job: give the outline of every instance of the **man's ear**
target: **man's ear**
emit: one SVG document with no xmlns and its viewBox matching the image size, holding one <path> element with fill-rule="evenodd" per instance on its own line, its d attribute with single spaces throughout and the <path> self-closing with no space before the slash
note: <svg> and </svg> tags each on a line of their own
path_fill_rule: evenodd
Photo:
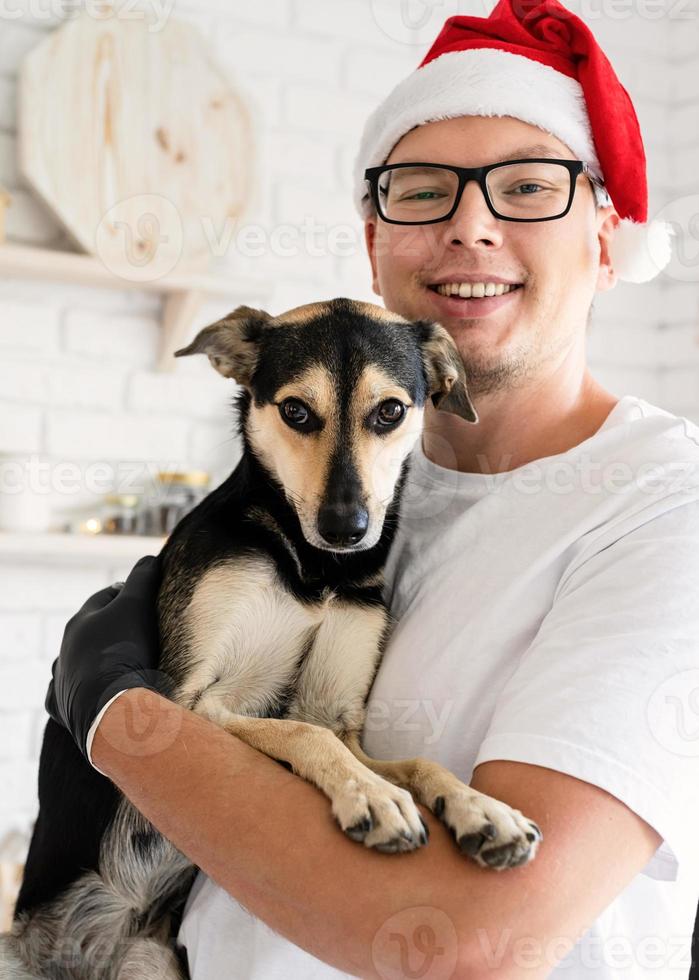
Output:
<svg viewBox="0 0 699 980">
<path fill-rule="evenodd" d="M 614 241 L 620 221 L 617 212 L 611 207 L 601 208 L 596 212 L 596 221 L 598 222 L 597 235 L 600 246 L 600 260 L 596 290 L 602 292 L 610 290 L 617 284 L 618 276 L 613 267 L 612 253 Z"/>
<path fill-rule="evenodd" d="M 435 408 L 455 414 L 472 423 L 478 423 L 478 416 L 468 392 L 463 363 L 455 344 L 445 328 L 439 324 L 427 322 L 419 325 L 423 328 L 423 337 L 422 350 L 429 395 Z"/>
<path fill-rule="evenodd" d="M 364 228 L 365 242 L 371 266 L 372 274 L 372 290 L 378 297 L 382 295 L 379 287 L 376 258 L 376 245 L 377 223 L 375 218 L 370 217 L 365 219 Z"/>
<path fill-rule="evenodd" d="M 174 356 L 178 357 L 199 353 L 206 354 L 214 368 L 225 377 L 233 378 L 241 385 L 249 387 L 256 367 L 259 351 L 259 340 L 262 330 L 271 318 L 265 311 L 239 306 L 220 320 L 202 329 L 188 346 L 175 351 Z"/>
</svg>

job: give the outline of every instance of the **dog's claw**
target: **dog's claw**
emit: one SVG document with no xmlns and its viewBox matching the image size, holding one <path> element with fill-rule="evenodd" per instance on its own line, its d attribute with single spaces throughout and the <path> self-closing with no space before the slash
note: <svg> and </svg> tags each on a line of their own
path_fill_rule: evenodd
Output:
<svg viewBox="0 0 699 980">
<path fill-rule="evenodd" d="M 537 824 L 534 821 L 530 820 L 528 821 L 530 825 L 534 830 L 534 833 L 527 832 L 526 836 L 529 841 L 532 842 L 538 839 L 543 841 L 543 834 L 541 830 Z"/>
<path fill-rule="evenodd" d="M 346 830 L 347 835 L 353 839 L 359 841 L 361 841 L 364 837 L 372 828 L 372 820 L 369 815 L 359 822 Z"/>
<path fill-rule="evenodd" d="M 422 837 L 422 843 L 426 843 L 429 838 L 430 834 L 429 828 L 424 819 L 420 815 L 420 819 L 422 826 L 423 830 Z"/>
</svg>

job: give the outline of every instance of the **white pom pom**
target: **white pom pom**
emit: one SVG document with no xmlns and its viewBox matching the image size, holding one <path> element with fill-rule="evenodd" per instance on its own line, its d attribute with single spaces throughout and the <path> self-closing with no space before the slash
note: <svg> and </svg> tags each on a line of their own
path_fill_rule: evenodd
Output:
<svg viewBox="0 0 699 980">
<path fill-rule="evenodd" d="M 670 223 L 655 220 L 645 224 L 635 222 L 630 219 L 622 219 L 616 229 L 611 246 L 612 267 L 622 281 L 641 283 L 652 279 L 667 266 L 672 256 L 671 236 L 675 234 L 675 230 Z"/>
</svg>

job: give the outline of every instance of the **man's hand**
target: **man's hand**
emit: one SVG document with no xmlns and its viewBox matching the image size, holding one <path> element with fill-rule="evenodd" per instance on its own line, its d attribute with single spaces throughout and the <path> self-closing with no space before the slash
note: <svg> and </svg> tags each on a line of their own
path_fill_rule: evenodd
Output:
<svg viewBox="0 0 699 980">
<path fill-rule="evenodd" d="M 167 696 L 170 692 L 168 677 L 158 670 L 160 651 L 156 601 L 161 578 L 160 559 L 147 555 L 137 562 L 124 584 L 118 583 L 92 595 L 66 625 L 60 653 L 52 668 L 53 678 L 48 689 L 45 705 L 50 716 L 69 731 L 88 761 L 87 738 L 91 727 L 100 710 L 118 693 L 133 688 L 148 688 Z"/>
</svg>

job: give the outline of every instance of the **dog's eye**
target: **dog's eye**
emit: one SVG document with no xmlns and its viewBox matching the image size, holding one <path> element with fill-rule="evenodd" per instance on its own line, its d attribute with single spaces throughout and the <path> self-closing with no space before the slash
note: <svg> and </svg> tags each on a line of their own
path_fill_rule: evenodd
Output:
<svg viewBox="0 0 699 980">
<path fill-rule="evenodd" d="M 308 420 L 309 415 L 308 411 L 302 403 L 292 400 L 286 400 L 282 406 L 285 417 L 289 420 L 299 424 L 302 424 Z"/>
<path fill-rule="evenodd" d="M 405 413 L 405 407 L 402 403 L 395 399 L 390 399 L 383 403 L 379 407 L 377 415 L 377 420 L 380 426 L 392 426 L 399 422 L 403 417 Z"/>
<path fill-rule="evenodd" d="M 297 428 L 303 431 L 309 431 L 319 428 L 318 419 L 299 399 L 289 398 L 279 404 L 279 409 L 282 419 L 293 428 Z"/>
</svg>

